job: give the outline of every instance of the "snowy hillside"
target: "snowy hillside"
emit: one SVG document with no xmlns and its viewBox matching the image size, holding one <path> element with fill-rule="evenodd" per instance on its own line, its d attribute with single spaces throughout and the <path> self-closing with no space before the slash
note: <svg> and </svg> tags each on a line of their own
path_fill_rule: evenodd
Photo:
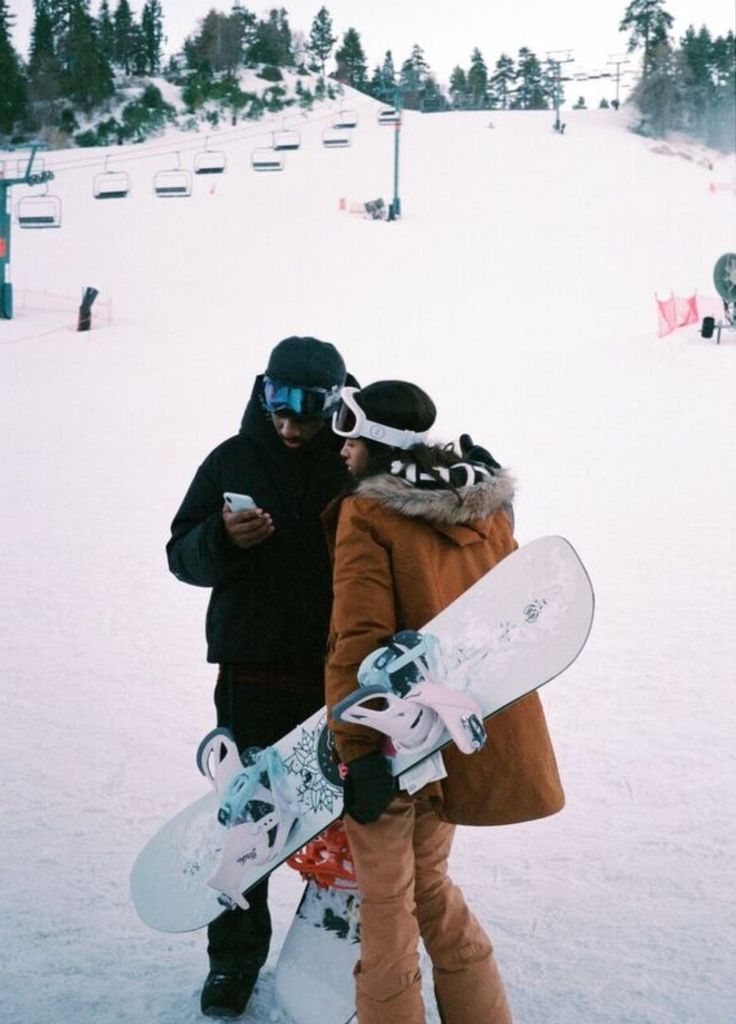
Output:
<svg viewBox="0 0 736 1024">
<path fill-rule="evenodd" d="M 138 851 L 159 823 L 204 791 L 193 760 L 198 740 L 213 724 L 214 667 L 204 663 L 205 591 L 184 586 L 167 573 L 164 552 L 169 523 L 199 462 L 215 444 L 236 431 L 252 382 L 275 342 L 292 332 L 335 341 L 363 384 L 384 376 L 413 378 L 437 399 L 439 439 L 470 431 L 517 474 L 517 539 L 560 532 L 576 545 L 597 589 L 597 620 L 584 655 L 543 694 L 568 798 L 567 809 L 548 821 L 494 830 L 459 830 L 452 870 L 493 939 L 518 1024 L 729 1024 L 733 1020 L 736 760 L 733 753 L 736 522 L 735 333 L 705 342 L 694 325 L 659 340 L 654 295 L 713 295 L 711 272 L 718 255 L 734 248 L 735 193 L 708 186 L 734 181 L 734 158 L 672 144 L 669 154 L 624 129 L 624 111 L 569 111 L 566 135 L 552 133 L 550 113 L 407 114 L 401 136 L 401 221 L 389 225 L 341 212 L 339 203 L 392 196 L 394 131 L 376 123 L 376 104 L 353 93 L 348 102 L 360 117 L 350 148 L 327 150 L 320 143 L 328 111 L 297 119 L 303 147 L 286 155 L 282 174 L 252 172 L 250 151 L 271 141 L 268 124 L 211 134 L 208 145 L 227 154 L 225 174 L 195 176 L 191 197 L 159 199 L 151 189 L 157 170 L 191 164 L 205 136 L 172 135 L 147 146 L 109 150 L 109 165 L 130 174 L 130 196 L 102 202 L 91 197 L 104 150 L 47 154 L 63 216 L 60 230 L 12 230 L 16 318 L 0 322 L 2 472 L 2 665 L 3 855 L 0 963 L 6 1024 L 195 1024 L 206 965 L 204 934 L 164 936 L 140 924 L 129 900 L 128 873 Z M 273 880 L 276 956 L 302 886 L 286 867 Z M 244 1020 L 254 1024 L 275 1021 L 270 965 Z M 87 284 L 100 290 L 91 333 L 74 332 L 76 298 Z"/>
</svg>

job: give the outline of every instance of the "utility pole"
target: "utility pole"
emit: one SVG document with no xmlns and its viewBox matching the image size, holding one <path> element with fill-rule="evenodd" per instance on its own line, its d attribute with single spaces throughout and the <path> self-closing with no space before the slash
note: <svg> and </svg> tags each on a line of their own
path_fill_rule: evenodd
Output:
<svg viewBox="0 0 736 1024">
<path fill-rule="evenodd" d="M 30 155 L 27 160 L 24 172 L 20 173 L 26 159 L 0 160 L 0 318 L 13 319 L 13 303 L 12 284 L 6 276 L 6 271 L 10 266 L 11 240 L 10 189 L 13 185 L 22 184 L 32 186 L 46 183 L 54 178 L 53 172 L 44 170 L 34 173 L 33 167 L 36 151 L 40 148 L 46 148 L 44 143 L 34 142 L 24 146 L 10 147 L 8 152 L 13 152 L 30 149 Z"/>
<path fill-rule="evenodd" d="M 554 130 L 561 134 L 564 132 L 564 126 L 560 120 L 561 86 L 561 65 L 574 62 L 570 49 L 563 50 L 547 51 L 547 57 L 549 62 L 554 66 L 555 74 L 554 96 L 555 108 L 555 121 L 553 127 Z M 553 56 L 556 54 L 560 54 L 565 56 Z"/>
<path fill-rule="evenodd" d="M 607 65 L 615 65 L 616 69 L 615 77 L 616 81 L 616 88 L 615 107 L 618 111 L 620 104 L 619 92 L 620 86 L 620 81 L 622 74 L 626 74 L 628 72 L 621 72 L 620 69 L 622 65 L 632 63 L 629 59 L 622 58 L 611 55 L 611 59 L 607 60 Z"/>
</svg>

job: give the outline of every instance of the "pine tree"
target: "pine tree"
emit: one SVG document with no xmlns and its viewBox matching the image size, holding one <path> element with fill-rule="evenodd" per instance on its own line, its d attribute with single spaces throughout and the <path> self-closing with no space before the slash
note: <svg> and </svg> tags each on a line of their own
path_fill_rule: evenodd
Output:
<svg viewBox="0 0 736 1024">
<path fill-rule="evenodd" d="M 425 58 L 423 48 L 415 43 L 409 56 L 402 65 L 399 77 L 399 86 L 401 90 L 404 107 L 408 109 L 420 109 L 423 103 L 425 87 L 427 79 L 430 74 L 430 70 Z"/>
<path fill-rule="evenodd" d="M 680 47 L 681 59 L 679 67 L 683 93 L 684 106 L 683 113 L 687 128 L 700 135 L 704 130 L 714 98 L 715 86 L 713 63 L 713 42 L 709 30 L 704 26 L 696 33 L 694 27 L 690 26 L 681 41 Z"/>
<path fill-rule="evenodd" d="M 665 0 L 630 0 L 619 27 L 619 31 L 629 31 L 628 52 L 632 52 L 640 46 L 644 48 L 642 71 L 642 75 L 645 79 L 652 69 L 655 50 L 668 39 L 668 32 L 675 19 L 663 9 Z"/>
<path fill-rule="evenodd" d="M 471 64 L 467 76 L 467 87 L 472 105 L 477 109 L 483 109 L 487 104 L 488 70 L 480 50 L 476 47 L 471 54 Z"/>
<path fill-rule="evenodd" d="M 287 10 L 281 9 L 271 9 L 267 21 L 262 20 L 257 23 L 254 40 L 249 49 L 248 58 L 250 62 L 278 66 L 293 66 L 294 60 L 292 49 L 291 31 L 289 26 Z"/>
<path fill-rule="evenodd" d="M 458 64 L 451 73 L 449 85 L 449 92 L 452 105 L 455 109 L 463 109 L 467 107 L 468 103 L 468 92 L 467 77 L 464 70 Z"/>
<path fill-rule="evenodd" d="M 421 98 L 421 109 L 426 112 L 446 110 L 447 103 L 440 86 L 433 74 L 429 72 L 424 80 Z"/>
<path fill-rule="evenodd" d="M 244 57 L 244 22 L 239 12 L 233 11 L 229 16 L 211 9 L 201 22 L 198 35 L 193 38 L 188 38 L 185 44 L 185 52 L 189 66 L 206 73 L 223 71 L 232 75 L 238 67 L 242 65 Z"/>
<path fill-rule="evenodd" d="M 134 19 L 128 0 L 119 0 L 113 16 L 114 38 L 114 62 L 126 75 L 130 75 L 133 65 L 133 59 L 136 46 Z"/>
<path fill-rule="evenodd" d="M 163 41 L 163 14 L 160 0 L 147 0 L 142 9 L 141 20 L 142 46 L 146 73 L 150 75 L 158 75 L 161 65 L 161 53 Z"/>
<path fill-rule="evenodd" d="M 725 37 L 719 37 L 713 42 L 712 55 L 712 64 L 715 83 L 714 99 L 708 118 L 705 141 L 709 144 L 730 153 L 736 151 L 736 37 L 733 31 L 729 31 Z"/>
<path fill-rule="evenodd" d="M 97 28 L 100 48 L 102 53 L 107 61 L 112 64 L 114 57 L 114 28 L 108 0 L 101 0 L 97 18 Z"/>
<path fill-rule="evenodd" d="M 30 54 L 28 70 L 28 96 L 35 121 L 42 123 L 54 123 L 57 113 L 57 106 L 62 94 L 62 66 L 57 54 L 54 33 L 54 23 L 49 6 L 48 0 L 34 0 L 35 12 L 31 35 Z"/>
<path fill-rule="evenodd" d="M 89 12 L 89 0 L 71 0 L 68 9 L 68 27 L 61 45 L 64 70 L 62 81 L 64 95 L 87 112 L 114 93 L 112 70 L 101 49 L 96 22 Z"/>
<path fill-rule="evenodd" d="M 25 119 L 27 112 L 27 86 L 20 59 L 13 46 L 11 38 L 11 16 L 5 0 L 0 0 L 0 80 L 2 84 L 0 91 L 0 135 L 10 135 L 15 127 Z"/>
<path fill-rule="evenodd" d="M 231 16 L 238 29 L 237 34 L 239 38 L 241 52 L 239 66 L 249 61 L 249 53 L 256 37 L 258 20 L 255 14 L 235 0 L 232 7 Z"/>
<path fill-rule="evenodd" d="M 526 47 L 522 47 L 519 51 L 517 64 L 516 81 L 517 85 L 515 97 L 512 105 L 512 109 L 539 110 L 547 109 L 547 103 L 542 82 L 542 70 L 538 59 L 535 54 Z"/>
<path fill-rule="evenodd" d="M 335 55 L 337 66 L 337 78 L 342 81 L 357 89 L 366 89 L 366 60 L 359 34 L 354 28 L 350 27 L 344 34 L 342 45 Z"/>
<path fill-rule="evenodd" d="M 142 77 L 149 74 L 147 54 L 144 35 L 142 25 L 134 20 L 131 28 L 130 41 L 130 70 L 133 75 Z"/>
<path fill-rule="evenodd" d="M 419 45 L 415 43 L 412 48 L 410 56 L 406 59 L 402 65 L 400 76 L 400 83 L 402 90 L 411 91 L 419 91 L 429 71 L 428 65 L 425 59 L 423 50 Z"/>
<path fill-rule="evenodd" d="M 381 77 L 384 97 L 393 99 L 393 95 L 396 87 L 396 72 L 391 49 L 387 50 L 385 54 L 383 63 L 381 67 Z"/>
<path fill-rule="evenodd" d="M 495 66 L 495 71 L 490 80 L 493 91 L 495 101 L 504 111 L 509 107 L 516 77 L 515 63 L 512 57 L 502 53 Z"/>
<path fill-rule="evenodd" d="M 333 29 L 331 17 L 325 7 L 321 7 L 313 21 L 310 33 L 308 47 L 310 52 L 319 64 L 321 71 L 321 78 L 325 78 L 325 62 L 329 57 L 337 40 L 337 36 L 333 35 Z"/>
<path fill-rule="evenodd" d="M 634 93 L 634 98 L 643 118 L 641 129 L 645 134 L 652 134 L 658 137 L 664 137 L 677 123 L 681 108 L 678 84 L 678 71 L 679 59 L 667 41 L 661 41 L 657 47 L 650 50 L 650 63 L 648 75 L 641 79 Z"/>
</svg>

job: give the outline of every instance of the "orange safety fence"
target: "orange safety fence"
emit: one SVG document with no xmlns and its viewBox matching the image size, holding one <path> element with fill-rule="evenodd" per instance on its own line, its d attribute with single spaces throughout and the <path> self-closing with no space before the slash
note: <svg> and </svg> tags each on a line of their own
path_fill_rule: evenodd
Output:
<svg viewBox="0 0 736 1024">
<path fill-rule="evenodd" d="M 723 303 L 717 297 L 700 296 L 696 294 L 688 297 L 678 297 L 673 294 L 667 299 L 661 299 L 655 294 L 658 316 L 658 337 L 663 337 L 684 326 L 697 323 L 705 316 L 713 316 L 717 318 L 723 311 Z"/>
</svg>

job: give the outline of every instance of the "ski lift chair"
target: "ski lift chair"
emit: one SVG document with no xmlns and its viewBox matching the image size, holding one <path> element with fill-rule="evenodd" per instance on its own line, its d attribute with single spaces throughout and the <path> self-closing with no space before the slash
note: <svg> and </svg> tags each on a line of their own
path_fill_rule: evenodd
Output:
<svg viewBox="0 0 736 1024">
<path fill-rule="evenodd" d="M 301 137 L 299 131 L 292 129 L 283 129 L 273 132 L 272 148 L 276 151 L 291 151 L 298 150 L 301 145 Z"/>
<path fill-rule="evenodd" d="M 181 168 L 180 156 L 177 152 L 177 169 L 160 171 L 154 176 L 153 187 L 156 195 L 164 198 L 169 197 L 187 197 L 192 195 L 192 179 L 191 172 Z"/>
<path fill-rule="evenodd" d="M 19 227 L 27 229 L 60 228 L 61 224 L 61 199 L 56 195 L 50 194 L 46 191 L 42 194 L 21 197 L 16 206 L 16 214 Z"/>
<path fill-rule="evenodd" d="M 106 156 L 104 170 L 96 175 L 93 180 L 93 195 L 95 199 L 107 199 L 124 198 L 129 194 L 130 186 L 128 172 L 108 170 L 108 158 Z"/>
<path fill-rule="evenodd" d="M 400 123 L 400 112 L 395 108 L 389 107 L 379 109 L 377 117 L 379 125 L 395 125 Z"/>
<path fill-rule="evenodd" d="M 205 148 L 194 155 L 194 172 L 196 175 L 207 174 L 219 174 L 225 172 L 226 162 L 226 156 L 224 152 L 209 149 L 205 142 Z"/>
<path fill-rule="evenodd" d="M 351 139 L 349 134 L 343 129 L 337 129 L 333 127 L 324 129 L 322 137 L 322 143 L 325 148 L 333 149 L 334 148 L 345 148 L 351 146 Z"/>
<path fill-rule="evenodd" d="M 266 172 L 270 171 L 274 172 L 283 170 L 284 166 L 284 159 L 278 155 L 273 147 L 261 147 L 252 151 L 251 156 L 251 166 L 253 170 Z"/>
<path fill-rule="evenodd" d="M 356 127 L 358 123 L 358 118 L 356 112 L 349 110 L 340 110 L 332 124 L 332 129 L 352 129 Z"/>
</svg>

